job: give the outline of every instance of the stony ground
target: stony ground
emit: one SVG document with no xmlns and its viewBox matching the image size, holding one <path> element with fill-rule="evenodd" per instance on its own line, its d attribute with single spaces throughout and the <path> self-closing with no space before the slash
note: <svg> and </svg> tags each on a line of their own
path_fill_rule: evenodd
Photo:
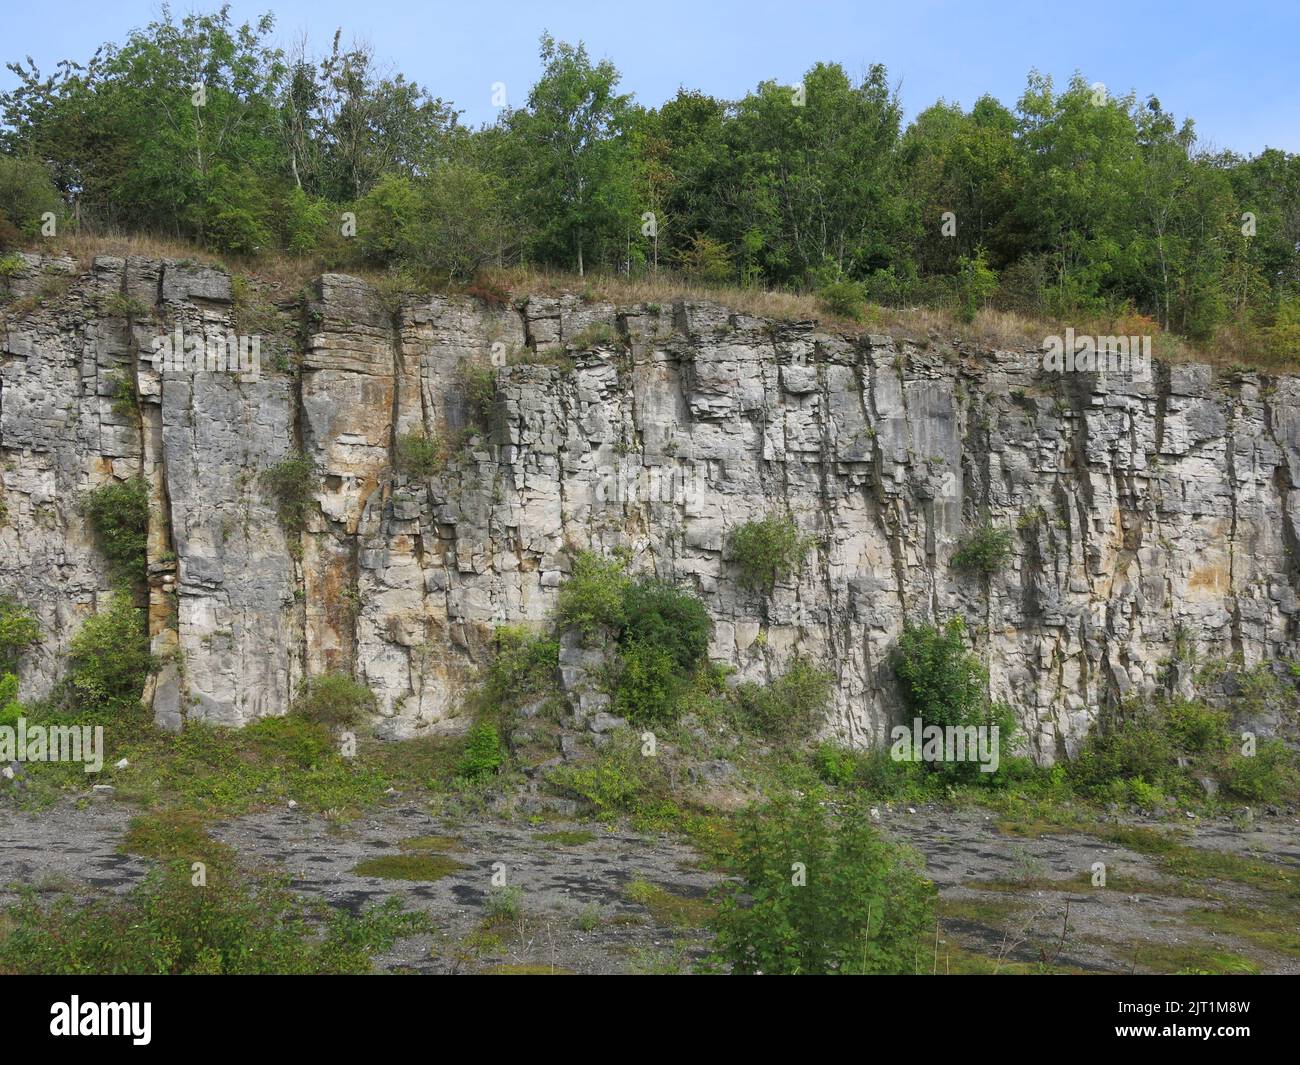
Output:
<svg viewBox="0 0 1300 1065">
<path fill-rule="evenodd" d="M 343 826 L 296 809 L 274 808 L 217 824 L 212 833 L 249 863 L 285 872 L 299 893 L 356 911 L 393 895 L 432 916 L 437 933 L 405 939 L 376 962 L 380 970 L 436 973 L 538 971 L 589 973 L 686 972 L 708 952 L 706 892 L 720 880 L 687 845 L 667 835 L 650 836 L 594 824 L 440 818 L 416 801 L 399 798 Z M 1234 823 L 1229 820 L 1188 824 L 1179 842 L 1200 852 L 1253 857 L 1297 874 L 1293 883 L 1253 885 L 1238 879 L 1173 876 L 1157 857 L 1080 831 L 1020 825 L 1021 837 L 983 809 L 880 807 L 883 830 L 919 851 L 940 892 L 940 926 L 929 968 L 938 971 L 1174 972 L 1190 968 L 1300 974 L 1300 818 L 1282 815 Z M 0 850 L 0 907 L 11 901 L 19 884 L 53 895 L 125 891 L 147 872 L 148 860 L 119 853 L 118 844 L 135 810 L 125 803 L 68 801 L 37 812 L 5 810 Z M 405 856 L 438 860 L 437 879 L 406 880 L 373 873 L 364 863 Z M 518 913 L 502 913 L 494 875 L 518 902 Z M 1094 863 L 1106 866 L 1107 886 L 1093 886 Z M 1118 827 L 1154 827 L 1128 817 Z"/>
</svg>

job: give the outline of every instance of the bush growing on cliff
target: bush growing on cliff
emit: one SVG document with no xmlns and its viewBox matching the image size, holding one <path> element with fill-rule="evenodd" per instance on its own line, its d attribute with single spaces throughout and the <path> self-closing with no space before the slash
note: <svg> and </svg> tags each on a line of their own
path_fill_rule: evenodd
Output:
<svg viewBox="0 0 1300 1065">
<path fill-rule="evenodd" d="M 806 737 L 824 716 L 831 692 L 834 678 L 830 672 L 817 668 L 808 659 L 796 657 L 785 673 L 765 686 L 750 682 L 738 685 L 733 694 L 744 723 L 753 731 L 772 740 L 791 742 Z"/>
<path fill-rule="evenodd" d="M 411 477 L 420 478 L 430 477 L 441 469 L 445 463 L 445 452 L 439 440 L 429 436 L 421 430 L 413 430 L 397 437 L 395 464 L 398 471 Z"/>
<path fill-rule="evenodd" d="M 986 579 L 991 577 L 1001 570 L 1009 557 L 1011 548 L 1011 533 L 1006 530 L 999 530 L 990 523 L 985 523 L 972 532 L 952 556 L 951 565 L 955 570 L 976 574 Z"/>
<path fill-rule="evenodd" d="M 136 477 L 126 480 L 109 482 L 90 491 L 85 498 L 85 512 L 108 562 L 112 577 L 121 584 L 137 584 L 145 579 L 147 563 L 147 539 L 149 514 L 148 489 L 143 478 Z"/>
<path fill-rule="evenodd" d="M 558 609 L 560 624 L 577 628 L 589 639 L 602 631 L 609 633 L 619 650 L 621 659 L 614 683 L 614 704 L 619 713 L 635 724 L 663 723 L 676 719 L 679 697 L 692 675 L 705 659 L 713 624 L 700 598 L 666 581 L 651 577 L 634 579 L 627 574 L 625 558 L 603 559 L 587 551 L 576 555 L 570 579 L 561 590 Z"/>
<path fill-rule="evenodd" d="M 303 452 L 293 452 L 279 463 L 263 471 L 260 478 L 263 487 L 275 503 L 278 521 L 287 535 L 296 536 L 305 530 L 314 503 L 317 484 L 317 471 L 315 463 Z"/>
<path fill-rule="evenodd" d="M 333 673 L 311 678 L 292 704 L 292 712 L 303 719 L 331 728 L 349 727 L 363 723 L 377 708 L 374 694 L 365 686 L 347 674 Z"/>
<path fill-rule="evenodd" d="M 627 573 L 627 558 L 622 556 L 604 558 L 585 550 L 574 557 L 569 578 L 561 588 L 557 606 L 557 618 L 561 626 L 578 628 L 587 639 L 594 638 L 603 628 L 619 635 L 626 622 L 625 598 L 634 581 Z"/>
<path fill-rule="evenodd" d="M 750 589 L 770 592 L 777 581 L 789 576 L 799 566 L 810 543 L 801 536 L 797 525 L 789 515 L 770 514 L 760 520 L 748 522 L 736 529 L 732 536 L 732 552 L 740 572 L 741 583 Z"/>
<path fill-rule="evenodd" d="M 913 855 L 881 839 L 870 823 L 866 810 L 857 804 L 833 818 L 822 807 L 816 794 L 809 792 L 797 801 L 785 799 L 745 812 L 739 821 L 739 881 L 724 884 L 714 926 L 719 957 L 737 975 L 915 974 L 926 934 L 933 929 L 934 886 L 922 876 Z"/>
<path fill-rule="evenodd" d="M 1131 802 L 1144 807 L 1162 806 L 1166 801 L 1200 801 L 1206 797 L 1205 781 L 1212 781 L 1235 798 L 1255 802 L 1293 801 L 1300 792 L 1300 761 L 1295 753 L 1277 739 L 1258 739 L 1250 749 L 1231 728 L 1229 711 L 1186 700 L 1158 700 L 1152 703 L 1132 700 L 1103 713 L 1066 771 L 1072 784 L 1083 794 L 1101 802 Z"/>
<path fill-rule="evenodd" d="M 82 711 L 126 711 L 138 708 L 145 681 L 155 664 L 150 652 L 144 612 L 133 605 L 127 593 L 119 592 L 114 594 L 106 608 L 86 619 L 69 644 L 69 674 L 67 680 L 75 706 Z"/>
<path fill-rule="evenodd" d="M 1001 759 L 1005 760 L 1014 738 L 1016 724 L 1014 714 L 1005 706 L 991 703 L 987 696 L 988 676 L 977 658 L 966 649 L 964 624 L 959 617 L 953 617 L 941 628 L 928 624 L 906 625 L 896 648 L 893 667 L 908 715 L 907 726 L 919 716 L 923 728 L 933 725 L 942 728 L 997 727 Z M 1005 777 L 1001 772 L 981 773 L 978 761 L 926 761 L 928 767 L 949 777 L 988 784 Z"/>
<path fill-rule="evenodd" d="M 495 633 L 495 653 L 487 672 L 485 695 L 490 707 L 511 708 L 530 698 L 546 694 L 555 688 L 558 665 L 559 643 L 546 635 L 533 633 L 521 626 L 500 626 Z"/>
<path fill-rule="evenodd" d="M 40 628 L 35 616 L 25 607 L 8 596 L 0 596 L 0 674 L 16 673 L 19 662 L 24 653 L 40 639 Z"/>
</svg>

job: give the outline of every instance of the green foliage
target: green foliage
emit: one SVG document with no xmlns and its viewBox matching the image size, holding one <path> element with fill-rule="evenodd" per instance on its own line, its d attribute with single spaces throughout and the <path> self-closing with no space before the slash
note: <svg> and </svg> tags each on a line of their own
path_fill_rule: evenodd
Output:
<svg viewBox="0 0 1300 1065">
<path fill-rule="evenodd" d="M 958 300 L 958 315 L 963 322 L 972 322 L 978 311 L 989 299 L 997 289 L 998 279 L 996 272 L 988 267 L 985 249 L 977 248 L 974 257 L 959 257 L 957 262 L 956 288 Z"/>
<path fill-rule="evenodd" d="M 87 712 L 138 710 L 144 683 L 155 664 L 150 652 L 144 612 L 135 606 L 124 592 L 116 592 L 106 608 L 86 619 L 69 643 L 69 672 L 67 681 L 74 707 Z"/>
<path fill-rule="evenodd" d="M 652 646 L 667 652 L 678 669 L 688 675 L 705 658 L 712 629 L 712 622 L 704 603 L 697 597 L 666 581 L 647 577 L 625 588 L 622 613 L 624 624 L 622 638 L 624 642 Z"/>
<path fill-rule="evenodd" d="M 665 648 L 651 642 L 632 641 L 622 645 L 620 671 L 613 701 L 615 711 L 634 725 L 656 725 L 674 721 L 677 715 L 678 699 L 687 678 L 682 674 L 671 652 Z"/>
<path fill-rule="evenodd" d="M 330 728 L 352 727 L 361 724 L 377 711 L 376 698 L 370 690 L 347 674 L 333 673 L 310 678 L 292 704 L 291 712 L 305 720 Z"/>
<path fill-rule="evenodd" d="M 584 551 L 574 556 L 570 575 L 560 591 L 557 607 L 557 620 L 562 627 L 576 627 L 588 638 L 595 637 L 602 628 L 620 632 L 626 622 L 625 597 L 633 582 L 626 572 L 628 562 L 622 557 L 606 558 Z"/>
<path fill-rule="evenodd" d="M 819 286 L 818 293 L 823 305 L 830 313 L 855 320 L 860 320 L 864 312 L 867 296 L 865 283 L 837 276 Z"/>
<path fill-rule="evenodd" d="M 796 657 L 786 672 L 765 686 L 749 682 L 737 686 L 734 695 L 743 723 L 754 732 L 774 740 L 792 742 L 806 737 L 824 717 L 834 680 L 832 673 L 817 668 L 806 659 Z"/>
<path fill-rule="evenodd" d="M 808 541 L 802 537 L 794 520 L 787 515 L 770 514 L 760 520 L 747 522 L 733 532 L 731 547 L 733 556 L 740 571 L 741 583 L 750 588 L 770 592 L 776 582 L 789 576 L 799 565 L 809 546 Z"/>
<path fill-rule="evenodd" d="M 718 954 L 733 974 L 804 975 L 843 974 L 909 974 L 918 972 L 926 935 L 933 927 L 934 886 L 920 875 L 915 858 L 877 836 L 863 807 L 854 805 L 832 819 L 811 792 L 798 801 L 782 800 L 745 813 L 739 821 L 738 882 L 725 884 L 714 925 Z M 807 883 L 796 883 L 795 862 L 802 866 Z"/>
<path fill-rule="evenodd" d="M 556 688 L 559 652 L 559 642 L 542 634 L 535 634 L 520 626 L 501 626 L 495 632 L 495 653 L 487 671 L 485 694 L 489 705 L 494 708 L 513 708 L 529 699 L 550 693 Z"/>
<path fill-rule="evenodd" d="M 624 815 L 629 816 L 637 829 L 643 831 L 662 830 L 679 824 L 683 813 L 671 799 L 672 788 L 660 758 L 643 756 L 638 735 L 631 730 L 615 730 L 593 761 L 575 765 L 557 766 L 546 778 L 550 787 L 588 803 L 599 820 L 610 821 Z"/>
<path fill-rule="evenodd" d="M 906 625 L 900 636 L 892 667 L 907 711 L 907 724 L 919 716 L 923 727 L 997 727 L 999 747 L 1004 756 L 1012 745 L 1016 728 L 1014 714 L 1005 706 L 991 703 L 987 696 L 988 676 L 975 656 L 966 650 L 964 625 L 960 617 L 952 617 L 941 628 L 930 624 Z M 928 761 L 924 764 L 947 777 L 990 785 L 1003 782 L 1002 772 L 982 773 L 977 762 Z"/>
<path fill-rule="evenodd" d="M 499 733 L 495 725 L 489 722 L 479 722 L 472 727 L 467 736 L 462 756 L 457 769 L 458 775 L 469 781 L 479 782 L 497 773 L 505 761 L 505 754 Z"/>
<path fill-rule="evenodd" d="M 126 584 L 136 584 L 143 581 L 146 575 L 149 510 L 148 487 L 142 477 L 110 482 L 90 491 L 85 498 L 85 512 L 109 564 L 110 571 L 116 581 Z"/>
<path fill-rule="evenodd" d="M 1203 781 L 1213 781 L 1227 795 L 1250 802 L 1292 802 L 1300 792 L 1300 758 L 1279 739 L 1261 739 L 1252 754 L 1244 754 L 1240 736 L 1231 728 L 1229 711 L 1186 700 L 1159 700 L 1153 703 L 1131 702 L 1105 712 L 1066 772 L 1077 791 L 1098 801 L 1131 803 L 1147 809 L 1161 807 L 1170 802 L 1194 802 L 1206 799 Z"/>
<path fill-rule="evenodd" d="M 30 240 L 40 232 L 42 225 L 42 216 L 48 212 L 58 216 L 62 214 L 62 203 L 49 171 L 42 163 L 32 160 L 13 158 L 0 154 L 0 230 L 11 226 L 13 235 L 8 241 L 0 234 L 0 250 L 4 250 L 8 244 L 18 244 L 18 238 Z"/>
<path fill-rule="evenodd" d="M 814 749 L 813 758 L 814 768 L 823 781 L 835 787 L 850 787 L 858 776 L 859 760 L 856 753 L 827 740 Z"/>
<path fill-rule="evenodd" d="M 314 505 L 318 474 L 315 463 L 303 452 L 293 452 L 279 463 L 262 471 L 260 478 L 263 489 L 274 501 L 279 522 L 287 535 L 296 536 L 305 530 Z"/>
<path fill-rule="evenodd" d="M 421 430 L 413 430 L 399 436 L 397 440 L 395 464 L 398 471 L 415 478 L 425 478 L 436 474 L 445 464 L 445 450 L 438 439 L 430 437 Z"/>
<path fill-rule="evenodd" d="M 36 617 L 24 606 L 9 596 L 0 594 L 0 674 L 11 674 L 17 671 L 19 661 L 27 650 L 40 639 L 40 628 Z M 5 702 L 0 697 L 0 706 Z"/>
<path fill-rule="evenodd" d="M 569 581 L 562 587 L 557 612 L 561 625 L 578 628 L 589 640 L 604 630 L 617 642 L 621 656 L 614 687 L 614 708 L 634 724 L 661 724 L 675 720 L 679 712 L 679 699 L 696 670 L 704 663 L 713 625 L 704 604 L 697 597 L 665 581 L 647 577 L 635 580 L 626 573 L 626 561 L 621 556 L 606 560 L 585 551 L 576 556 Z"/>
<path fill-rule="evenodd" d="M 192 887 L 188 861 L 168 862 L 122 899 L 98 899 L 85 903 L 65 897 L 47 905 L 31 892 L 3 915 L 8 932 L 0 936 L 0 971 L 33 975 L 140 975 L 359 974 L 371 972 L 371 956 L 391 948 L 396 939 L 430 930 L 424 915 L 402 913 L 400 900 L 392 899 L 355 917 L 343 910 L 318 912 L 273 881 L 240 886 L 224 876 L 210 877 L 206 887 Z"/>
<path fill-rule="evenodd" d="M 1001 571 L 1010 555 L 1012 534 L 1007 530 L 998 529 L 990 523 L 985 523 L 972 532 L 954 553 L 951 560 L 951 566 L 959 571 L 975 574 L 987 579 Z"/>
<path fill-rule="evenodd" d="M 637 274 L 673 265 L 692 281 L 817 290 L 831 312 L 856 318 L 866 296 L 892 305 L 950 305 L 967 321 L 985 304 L 1031 314 L 1116 320 L 1134 311 L 1162 328 L 1195 338 L 1224 337 L 1272 361 L 1295 358 L 1294 306 L 1300 257 L 1293 206 L 1300 194 L 1300 155 L 1270 148 L 1250 158 L 1210 150 L 1154 96 L 1099 99 L 1081 71 L 1062 86 L 1034 71 L 1012 109 L 986 94 L 967 109 L 944 102 L 916 108 L 910 125 L 886 69 L 874 64 L 856 78 L 836 63 L 816 62 L 802 73 L 800 106 L 792 106 L 790 86 L 766 80 L 732 101 L 685 89 L 658 106 L 640 106 L 619 91 L 620 73 L 609 60 L 593 61 L 585 47 L 541 37 L 541 77 L 489 127 L 461 127 L 455 107 L 399 75 L 387 75 L 366 47 L 334 45 L 318 57 L 275 48 L 272 16 L 237 25 L 226 8 L 176 19 L 168 12 L 120 41 L 44 74 L 30 61 L 13 64 L 11 87 L 0 94 L 0 249 L 32 239 L 41 214 L 75 198 L 83 224 L 173 234 L 243 256 L 277 247 L 295 255 L 319 254 L 331 266 L 360 260 L 438 280 L 469 280 L 481 269 L 510 263 Z M 345 211 L 358 215 L 355 241 L 338 231 Z M 204 106 L 190 103 L 196 71 L 203 73 Z M 1249 235 L 1241 227 L 1247 210 L 1257 222 Z M 646 210 L 658 224 L 642 231 Z"/>
</svg>

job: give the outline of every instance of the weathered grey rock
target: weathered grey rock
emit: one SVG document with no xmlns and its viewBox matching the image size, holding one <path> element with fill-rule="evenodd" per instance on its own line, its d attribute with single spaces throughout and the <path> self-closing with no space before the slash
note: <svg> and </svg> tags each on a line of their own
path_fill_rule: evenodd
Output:
<svg viewBox="0 0 1300 1065">
<path fill-rule="evenodd" d="M 772 324 L 705 301 L 682 301 L 661 313 L 553 296 L 497 306 L 442 294 L 390 308 L 360 279 L 327 273 L 310 297 L 300 379 L 268 365 L 255 382 L 216 372 L 157 372 L 144 355 L 177 325 L 212 338 L 235 329 L 228 277 L 219 269 L 166 260 L 102 257 L 82 274 L 71 260 L 26 256 L 15 294 L 36 292 L 45 266 L 71 275 L 67 296 L 6 324 L 0 336 L 0 495 L 0 589 L 32 607 L 46 638 L 21 664 L 22 697 L 43 697 L 64 670 L 68 640 L 111 593 L 106 566 L 77 503 L 92 486 L 140 475 L 151 493 L 149 626 L 155 652 L 167 663 L 146 692 L 160 725 L 176 729 L 187 716 L 234 726 L 287 709 L 305 677 L 334 669 L 354 672 L 379 698 L 378 735 L 400 737 L 463 729 L 463 697 L 489 655 L 496 625 L 545 625 L 576 550 L 629 551 L 634 571 L 655 573 L 701 595 L 715 622 L 709 655 L 734 667 L 733 683 L 768 680 L 801 654 L 826 664 L 839 680 L 824 730 L 858 746 L 882 741 L 902 712 L 888 661 L 904 622 L 963 615 L 996 697 L 1016 708 L 1032 756 L 1045 763 L 1074 751 L 1104 703 L 1158 688 L 1188 694 L 1191 671 L 1167 663 L 1241 656 L 1247 666 L 1297 655 L 1297 572 L 1289 546 L 1300 541 L 1300 378 L 1224 375 L 1209 365 L 1171 365 L 1144 382 L 1107 374 L 1048 375 L 1035 352 L 927 350 L 902 339 L 821 334 L 809 323 Z M 764 598 L 740 586 L 728 545 L 737 526 L 775 510 L 789 510 L 813 544 L 800 568 Z M 318 467 L 306 530 L 286 537 L 259 475 L 301 447 Z M 608 713 L 604 655 L 565 634 L 560 675 L 579 723 Z M 970 528 L 986 517 L 1012 533 L 1010 561 L 988 582 L 953 572 L 948 563 Z M 426 479 L 394 476 L 393 442 L 410 430 L 465 442 L 441 471 Z M 467 391 L 465 365 L 498 366 L 491 410 L 476 410 Z M 132 321 L 101 316 L 102 297 L 122 291 L 152 308 Z M 298 344 L 299 312 L 285 309 L 263 346 Z M 121 374 L 134 372 L 140 401 L 134 417 L 113 409 Z M 532 348 L 570 348 L 573 366 L 510 357 Z M 1281 727 L 1268 711 L 1251 722 L 1262 737 Z"/>
</svg>

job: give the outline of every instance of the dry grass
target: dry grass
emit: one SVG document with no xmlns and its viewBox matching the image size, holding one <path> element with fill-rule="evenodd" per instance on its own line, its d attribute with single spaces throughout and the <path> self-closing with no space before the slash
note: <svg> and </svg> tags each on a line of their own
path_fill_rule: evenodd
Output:
<svg viewBox="0 0 1300 1065">
<path fill-rule="evenodd" d="M 184 259 L 222 267 L 233 273 L 253 276 L 270 295 L 296 293 L 321 273 L 335 270 L 355 275 L 386 291 L 395 288 L 480 292 L 496 290 L 513 296 L 575 294 L 592 303 L 672 305 L 677 300 L 713 301 L 737 312 L 775 321 L 815 321 L 821 329 L 854 337 L 867 333 L 886 333 L 900 339 L 987 349 L 1038 351 L 1048 335 L 1061 335 L 1069 325 L 1080 335 L 1152 335 L 1155 358 L 1167 363 L 1201 362 L 1232 371 L 1293 372 L 1300 370 L 1300 352 L 1270 350 L 1260 333 L 1226 326 L 1209 342 L 1198 345 L 1160 329 L 1156 322 L 1138 314 L 1116 319 L 1078 318 L 1059 321 L 986 307 L 969 323 L 961 323 L 950 310 L 928 307 L 898 308 L 868 305 L 859 320 L 830 312 L 815 294 L 730 285 L 708 284 L 671 272 L 633 277 L 593 274 L 583 276 L 529 265 L 488 270 L 472 285 L 451 287 L 412 280 L 357 263 L 332 265 L 319 255 L 297 256 L 275 251 L 257 257 L 219 256 L 181 239 L 140 233 L 106 232 L 65 236 L 33 246 L 30 251 L 68 254 L 86 269 L 97 254 Z"/>
</svg>

